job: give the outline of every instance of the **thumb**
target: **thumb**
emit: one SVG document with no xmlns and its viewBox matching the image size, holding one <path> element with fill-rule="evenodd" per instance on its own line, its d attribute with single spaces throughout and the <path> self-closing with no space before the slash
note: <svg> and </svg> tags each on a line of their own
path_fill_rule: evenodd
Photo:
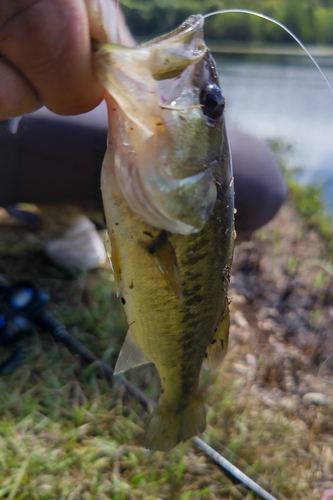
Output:
<svg viewBox="0 0 333 500">
<path fill-rule="evenodd" d="M 117 0 L 85 0 L 86 7 L 89 21 L 90 34 L 91 38 L 100 42 L 108 42 L 117 43 L 130 46 L 135 44 L 134 40 L 129 31 L 122 13 L 119 7 Z"/>
</svg>

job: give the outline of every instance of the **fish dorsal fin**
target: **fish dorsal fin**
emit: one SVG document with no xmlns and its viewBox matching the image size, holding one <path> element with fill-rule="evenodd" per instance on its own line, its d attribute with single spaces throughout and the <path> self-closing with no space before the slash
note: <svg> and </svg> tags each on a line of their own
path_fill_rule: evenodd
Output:
<svg viewBox="0 0 333 500">
<path fill-rule="evenodd" d="M 177 298 L 181 302 L 183 302 L 182 288 L 180 279 L 176 254 L 172 245 L 168 239 L 167 231 L 162 231 L 157 238 L 148 248 L 148 250 L 152 257 L 161 275 Z"/>
<path fill-rule="evenodd" d="M 129 328 L 124 343 L 120 351 L 119 355 L 114 371 L 115 375 L 122 372 L 126 371 L 130 369 L 150 362 L 142 352 L 137 345 Z"/>
<path fill-rule="evenodd" d="M 230 320 L 228 304 L 226 299 L 226 303 L 221 320 L 217 327 L 213 337 L 208 346 L 206 350 L 203 367 L 207 369 L 213 369 L 217 367 L 223 360 L 227 352 L 229 332 Z"/>
</svg>

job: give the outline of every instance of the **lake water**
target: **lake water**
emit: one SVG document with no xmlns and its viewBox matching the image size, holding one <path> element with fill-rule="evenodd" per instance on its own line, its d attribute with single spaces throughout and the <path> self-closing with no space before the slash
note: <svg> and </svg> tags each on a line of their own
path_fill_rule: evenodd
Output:
<svg viewBox="0 0 333 500">
<path fill-rule="evenodd" d="M 305 171 L 301 177 L 302 181 L 323 185 L 325 202 L 329 211 L 333 214 L 333 94 L 316 68 L 303 57 L 288 57 L 283 63 L 277 58 L 265 57 L 248 60 L 243 58 L 226 56 L 222 54 L 215 54 L 219 70 L 220 81 L 227 104 L 226 111 L 227 122 L 260 138 L 279 138 L 293 146 L 293 151 L 288 158 L 291 166 L 301 166 Z M 322 68 L 329 81 L 333 84 L 333 57 L 330 64 L 321 64 Z"/>
</svg>

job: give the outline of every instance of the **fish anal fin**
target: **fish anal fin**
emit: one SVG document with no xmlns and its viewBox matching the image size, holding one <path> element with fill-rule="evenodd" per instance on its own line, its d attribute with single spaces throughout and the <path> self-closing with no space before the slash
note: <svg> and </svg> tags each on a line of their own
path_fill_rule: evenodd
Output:
<svg viewBox="0 0 333 500">
<path fill-rule="evenodd" d="M 136 367 L 150 362 L 142 352 L 137 345 L 129 328 L 124 343 L 120 351 L 119 355 L 114 371 L 115 375 L 128 370 Z"/>
<path fill-rule="evenodd" d="M 161 275 L 180 302 L 183 302 L 182 288 L 178 268 L 177 257 L 173 247 L 168 238 L 166 231 L 162 231 L 158 237 L 148 248 L 148 250 L 152 257 Z"/>
<path fill-rule="evenodd" d="M 223 313 L 222 317 L 206 350 L 205 356 L 204 358 L 203 367 L 207 369 L 213 369 L 217 367 L 223 360 L 225 356 L 227 351 L 229 334 L 230 318 L 228 304 L 227 299 L 226 304 Z"/>
</svg>

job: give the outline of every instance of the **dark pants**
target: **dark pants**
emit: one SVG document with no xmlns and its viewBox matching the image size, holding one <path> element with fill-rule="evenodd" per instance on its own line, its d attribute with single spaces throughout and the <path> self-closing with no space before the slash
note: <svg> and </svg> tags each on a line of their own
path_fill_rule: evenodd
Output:
<svg viewBox="0 0 333 500">
<path fill-rule="evenodd" d="M 100 170 L 106 146 L 107 124 L 106 108 L 103 102 L 99 107 L 87 114 L 70 117 L 64 117 L 53 114 L 44 108 L 21 118 L 0 122 L 0 207 L 23 202 L 38 204 L 71 204 L 89 208 L 97 209 L 102 207 L 100 188 Z M 243 234 L 249 233 L 268 222 L 278 211 L 286 196 L 286 188 L 275 157 L 272 152 L 264 142 L 231 128 L 228 132 L 232 155 L 235 181 L 236 231 Z"/>
</svg>

